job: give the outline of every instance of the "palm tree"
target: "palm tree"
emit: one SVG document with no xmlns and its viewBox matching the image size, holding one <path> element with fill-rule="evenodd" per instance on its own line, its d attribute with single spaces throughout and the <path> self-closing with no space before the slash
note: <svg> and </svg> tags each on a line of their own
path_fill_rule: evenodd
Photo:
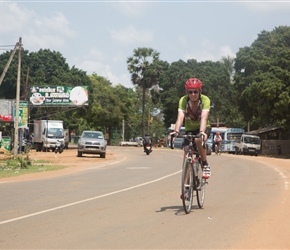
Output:
<svg viewBox="0 0 290 250">
<path fill-rule="evenodd" d="M 128 65 L 128 69 L 131 74 L 131 79 L 134 85 L 138 85 L 143 90 L 142 105 L 142 135 L 144 138 L 144 128 L 145 124 L 144 122 L 145 100 L 145 95 L 146 89 L 150 88 L 157 83 L 158 79 L 160 75 L 159 64 L 159 53 L 151 48 L 136 48 L 134 52 L 133 56 L 128 58 L 127 61 Z"/>
</svg>

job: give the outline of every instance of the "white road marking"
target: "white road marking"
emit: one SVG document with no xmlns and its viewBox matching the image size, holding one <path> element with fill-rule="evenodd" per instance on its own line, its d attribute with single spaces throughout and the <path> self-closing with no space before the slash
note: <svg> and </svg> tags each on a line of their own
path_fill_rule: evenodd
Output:
<svg viewBox="0 0 290 250">
<path fill-rule="evenodd" d="M 151 167 L 128 167 L 125 169 L 135 169 L 133 170 L 137 169 L 141 169 L 139 170 L 144 169 L 151 169 Z"/>
<path fill-rule="evenodd" d="M 157 182 L 175 175 L 180 173 L 182 171 L 180 170 L 176 172 L 159 178 L 151 181 L 140 184 L 130 187 L 120 190 L 109 193 L 94 197 L 88 199 L 82 200 L 64 205 L 45 210 L 30 214 L 22 216 L 7 220 L 3 221 L 0 221 L 0 225 L 5 224 L 35 216 L 62 209 L 68 207 L 74 206 L 83 203 L 90 202 L 90 201 L 98 199 L 116 194 L 123 192 L 124 192 L 137 188 L 151 184 Z"/>
<path fill-rule="evenodd" d="M 274 168 L 284 180 L 284 182 L 285 190 L 289 190 L 289 182 L 285 179 L 288 179 L 288 177 L 280 170 L 278 168 Z"/>
</svg>

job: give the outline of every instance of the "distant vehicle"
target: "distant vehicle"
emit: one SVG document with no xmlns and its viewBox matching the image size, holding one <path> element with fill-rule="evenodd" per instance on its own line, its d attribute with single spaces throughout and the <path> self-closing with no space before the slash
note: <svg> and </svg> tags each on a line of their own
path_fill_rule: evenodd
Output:
<svg viewBox="0 0 290 250">
<path fill-rule="evenodd" d="M 37 152 L 41 151 L 45 152 L 50 150 L 55 151 L 57 140 L 61 140 L 63 144 L 64 138 L 63 121 L 55 120 L 34 120 L 34 135 L 33 142 L 35 146 Z"/>
<path fill-rule="evenodd" d="M 222 152 L 226 152 L 234 154 L 235 152 L 235 142 L 239 140 L 244 133 L 244 129 L 240 128 L 222 128 L 212 127 L 211 135 L 210 136 L 207 141 L 208 146 L 212 149 L 213 153 L 215 150 L 213 147 L 213 139 L 216 133 L 216 132 L 220 132 L 221 138 L 222 136 L 222 144 L 220 150 Z"/>
<path fill-rule="evenodd" d="M 236 142 L 235 143 L 235 153 L 238 154 L 246 154 L 259 156 L 257 155 L 260 153 L 261 147 L 261 141 L 259 136 L 244 134 L 243 134 L 240 139 Z"/>
<path fill-rule="evenodd" d="M 138 146 L 143 146 L 143 138 L 141 137 L 136 137 L 135 140 L 138 144 Z"/>
<path fill-rule="evenodd" d="M 185 127 L 181 127 L 179 131 L 179 133 L 177 137 L 175 138 L 174 142 L 174 146 L 175 148 L 179 148 L 182 149 L 183 147 L 184 138 L 182 137 L 185 133 Z M 170 141 L 167 137 L 166 146 L 169 147 L 170 147 Z M 168 133 L 168 134 L 174 131 L 170 126 L 167 131 Z"/>
<path fill-rule="evenodd" d="M 93 131 L 85 130 L 87 131 L 83 131 L 78 141 L 78 149 L 77 156 L 81 158 L 83 154 L 99 154 L 101 158 L 105 158 L 106 156 L 106 150 L 107 142 L 102 132 L 100 131 Z"/>
</svg>

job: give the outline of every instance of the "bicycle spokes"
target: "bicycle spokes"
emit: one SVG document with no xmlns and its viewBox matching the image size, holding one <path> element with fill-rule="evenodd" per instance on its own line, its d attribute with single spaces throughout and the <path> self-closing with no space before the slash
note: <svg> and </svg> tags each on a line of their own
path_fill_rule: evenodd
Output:
<svg viewBox="0 0 290 250">
<path fill-rule="evenodd" d="M 184 209 L 186 213 L 189 213 L 191 210 L 193 198 L 193 189 L 194 185 L 193 172 L 193 168 L 191 162 L 187 161 L 185 161 L 184 166 L 182 177 L 182 192 L 181 196 L 183 204 Z"/>
</svg>

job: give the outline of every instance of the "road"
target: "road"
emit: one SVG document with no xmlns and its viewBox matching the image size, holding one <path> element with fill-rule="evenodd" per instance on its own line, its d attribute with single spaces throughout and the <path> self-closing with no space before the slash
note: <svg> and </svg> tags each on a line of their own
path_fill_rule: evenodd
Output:
<svg viewBox="0 0 290 250">
<path fill-rule="evenodd" d="M 199 210 L 195 205 L 192 213 L 185 215 L 180 198 L 180 190 L 182 150 L 156 149 L 147 157 L 141 148 L 119 147 L 109 147 L 107 151 L 114 155 L 113 159 L 103 162 L 88 163 L 87 167 L 70 174 L 47 178 L 6 182 L 0 182 L 0 249 L 197 249 L 290 249 L 290 239 L 289 214 L 290 208 L 289 179 L 290 175 L 289 160 L 274 161 L 262 157 L 240 156 L 224 154 L 220 156 L 212 155 L 208 157 L 212 168 L 212 176 L 206 189 L 206 198 L 204 208 Z"/>
</svg>

